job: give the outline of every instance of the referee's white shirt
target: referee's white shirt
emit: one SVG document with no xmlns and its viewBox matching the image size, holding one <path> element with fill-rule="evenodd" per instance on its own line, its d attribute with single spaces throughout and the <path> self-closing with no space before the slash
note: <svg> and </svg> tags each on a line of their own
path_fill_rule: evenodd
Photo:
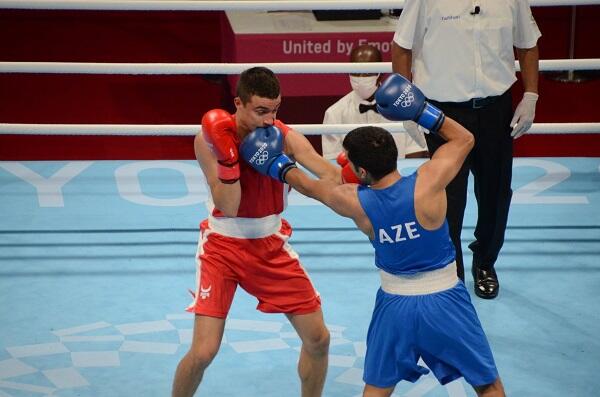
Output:
<svg viewBox="0 0 600 397">
<path fill-rule="evenodd" d="M 359 113 L 359 104 L 370 104 L 375 103 L 362 100 L 353 90 L 327 109 L 324 116 L 323 124 L 368 124 L 391 123 L 378 113 L 370 110 L 364 113 Z M 322 144 L 323 156 L 327 159 L 335 159 L 339 153 L 343 150 L 342 143 L 344 135 L 340 134 L 324 134 L 322 137 Z M 407 133 L 393 133 L 392 135 L 398 149 L 398 157 L 403 158 L 408 154 L 428 150 L 418 145 Z"/>
<path fill-rule="evenodd" d="M 516 81 L 514 47 L 526 49 L 534 47 L 541 34 L 534 19 L 527 0 L 406 0 L 398 22 L 393 41 L 401 47 L 412 50 L 412 67 L 413 81 L 424 93 L 430 99 L 449 102 L 463 102 L 471 99 L 503 94 Z M 479 9 L 479 14 L 471 14 L 477 5 Z"/>
</svg>

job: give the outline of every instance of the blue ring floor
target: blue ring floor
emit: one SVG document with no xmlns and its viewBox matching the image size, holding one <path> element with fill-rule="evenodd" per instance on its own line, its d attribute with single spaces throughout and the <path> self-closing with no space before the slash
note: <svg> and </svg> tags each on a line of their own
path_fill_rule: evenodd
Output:
<svg viewBox="0 0 600 397">
<path fill-rule="evenodd" d="M 13 396 L 168 396 L 176 364 L 189 347 L 193 317 L 183 311 L 191 299 L 186 289 L 194 288 L 195 256 L 199 221 L 206 217 L 206 192 L 200 170 L 194 161 L 120 161 L 0 162 L 0 397 Z M 487 302 L 474 296 L 469 269 L 471 258 L 467 245 L 472 240 L 476 206 L 471 190 L 463 234 L 468 289 L 489 338 L 508 396 L 599 396 L 600 382 L 600 158 L 517 158 L 514 165 L 513 198 L 505 244 L 496 266 L 502 287 L 498 298 Z M 332 336 L 329 371 L 323 396 L 332 397 L 360 396 L 365 339 L 378 282 L 370 243 L 351 223 L 314 201 L 293 193 L 285 216 L 295 229 L 291 242 L 322 296 L 324 315 Z M 197 395 L 215 396 L 274 397 L 300 395 L 296 370 L 299 341 L 283 315 L 265 315 L 255 310 L 256 300 L 238 289 L 220 351 L 207 373 Z M 400 382 L 393 396 L 475 396 L 473 390 L 461 379 L 442 388 L 430 374 L 415 383 Z M 421 160 L 399 161 L 403 174 L 414 170 Z"/>
</svg>

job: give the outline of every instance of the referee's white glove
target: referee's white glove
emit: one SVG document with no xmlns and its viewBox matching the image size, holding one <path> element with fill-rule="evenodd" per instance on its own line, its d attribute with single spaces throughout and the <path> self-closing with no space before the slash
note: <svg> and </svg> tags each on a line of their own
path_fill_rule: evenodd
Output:
<svg viewBox="0 0 600 397">
<path fill-rule="evenodd" d="M 516 109 L 513 117 L 510 123 L 512 127 L 511 135 L 513 139 L 517 139 L 529 130 L 534 120 L 536 105 L 539 96 L 537 93 L 529 92 L 525 92 L 522 99 Z"/>
<path fill-rule="evenodd" d="M 403 122 L 403 126 L 408 134 L 419 146 L 425 150 L 427 150 L 427 146 L 425 138 L 423 133 L 430 133 L 426 128 L 422 127 L 413 121 L 408 120 Z"/>
</svg>

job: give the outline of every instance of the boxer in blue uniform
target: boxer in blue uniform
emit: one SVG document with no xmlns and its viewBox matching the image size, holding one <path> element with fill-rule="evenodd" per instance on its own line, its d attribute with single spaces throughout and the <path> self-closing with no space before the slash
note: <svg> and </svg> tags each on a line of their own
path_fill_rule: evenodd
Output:
<svg viewBox="0 0 600 397">
<path fill-rule="evenodd" d="M 283 153 L 282 134 L 272 127 L 257 129 L 246 137 L 240 146 L 242 157 L 261 173 L 286 182 L 299 191 L 324 203 L 340 215 L 351 218 L 369 238 L 375 250 L 375 265 L 380 269 L 381 283 L 368 333 L 364 373 L 364 397 L 390 396 L 396 384 L 402 380 L 414 382 L 429 370 L 417 364 L 421 357 L 442 385 L 462 376 L 473 386 L 478 396 L 504 396 L 504 390 L 496 368 L 490 347 L 464 284 L 456 275 L 455 251 L 448 232 L 445 187 L 454 178 L 474 144 L 473 135 L 426 101 L 420 90 L 400 75 L 394 74 L 385 81 L 375 94 L 379 112 L 390 120 L 413 120 L 448 141 L 412 175 L 404 177 L 397 170 L 397 150 L 390 132 L 378 127 L 360 127 L 348 133 L 343 142 L 344 152 L 337 160 L 343 166 L 342 174 L 345 184 L 336 184 L 331 181 L 313 179 L 294 166 L 294 162 Z"/>
</svg>

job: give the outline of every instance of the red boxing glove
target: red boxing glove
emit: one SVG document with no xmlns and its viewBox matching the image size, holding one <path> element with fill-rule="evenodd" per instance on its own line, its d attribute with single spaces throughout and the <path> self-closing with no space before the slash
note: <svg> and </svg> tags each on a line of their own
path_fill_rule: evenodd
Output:
<svg viewBox="0 0 600 397">
<path fill-rule="evenodd" d="M 352 183 L 361 184 L 361 183 L 358 177 L 354 172 L 347 157 L 345 152 L 340 152 L 337 157 L 336 161 L 342 168 L 341 174 L 343 183 Z"/>
<path fill-rule="evenodd" d="M 236 128 L 235 123 L 232 117 L 227 111 L 220 109 L 214 109 L 207 112 L 202 119 L 202 136 L 218 160 L 217 171 L 219 179 L 224 183 L 235 183 L 240 177 L 240 173 L 238 147 L 236 143 Z"/>
</svg>

